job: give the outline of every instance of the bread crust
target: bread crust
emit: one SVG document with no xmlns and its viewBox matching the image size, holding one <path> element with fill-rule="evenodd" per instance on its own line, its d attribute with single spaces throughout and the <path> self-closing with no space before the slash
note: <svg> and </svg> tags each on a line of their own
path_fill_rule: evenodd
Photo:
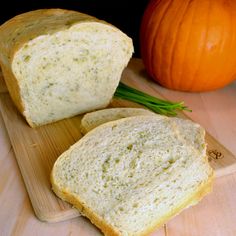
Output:
<svg viewBox="0 0 236 236">
<path fill-rule="evenodd" d="M 203 159 L 203 160 L 209 168 L 209 172 L 208 179 L 204 182 L 201 183 L 195 191 L 195 192 L 186 196 L 185 199 L 170 212 L 161 218 L 156 221 L 153 225 L 147 228 L 142 232 L 138 234 L 135 234 L 135 236 L 144 236 L 148 235 L 163 225 L 169 220 L 180 213 L 183 210 L 188 207 L 196 204 L 206 195 L 212 191 L 212 186 L 214 178 L 214 172 L 209 165 L 207 155 Z M 122 236 L 122 233 L 114 228 L 110 225 L 106 223 L 102 217 L 98 215 L 82 201 L 79 197 L 75 196 L 69 192 L 65 189 L 61 189 L 56 183 L 53 176 L 54 168 L 53 169 L 50 178 L 51 179 L 52 189 L 56 194 L 60 198 L 70 203 L 74 206 L 80 211 L 81 215 L 85 216 L 95 225 L 107 236 Z M 112 121 L 101 125 L 95 128 L 85 135 L 88 137 L 93 135 L 97 130 L 107 126 L 111 126 L 120 122 L 122 122 L 123 119 L 119 119 L 121 120 Z M 139 116 L 137 119 L 141 120 L 146 118 L 148 116 Z M 133 119 L 133 117 L 123 118 L 127 120 Z"/>
<path fill-rule="evenodd" d="M 59 9 L 42 9 L 24 13 L 14 17 L 6 22 L 0 26 L 0 63 L 5 81 L 11 97 L 13 101 L 17 108 L 26 119 L 31 127 L 35 127 L 36 126 L 30 119 L 26 117 L 24 113 L 25 109 L 24 103 L 21 97 L 21 91 L 17 80 L 12 71 L 12 62 L 15 54 L 18 50 L 23 45 L 29 41 L 41 35 L 52 34 L 59 31 L 68 29 L 74 24 L 82 23 L 87 22 L 98 22 L 109 25 L 118 31 L 116 27 L 104 21 L 98 19 L 89 15 L 81 13 L 76 11 Z"/>
</svg>

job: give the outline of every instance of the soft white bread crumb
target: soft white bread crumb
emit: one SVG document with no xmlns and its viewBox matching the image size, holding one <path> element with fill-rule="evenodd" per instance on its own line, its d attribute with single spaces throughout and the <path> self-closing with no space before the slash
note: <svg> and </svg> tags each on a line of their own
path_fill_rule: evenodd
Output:
<svg viewBox="0 0 236 236">
<path fill-rule="evenodd" d="M 107 122 L 116 120 L 127 117 L 149 115 L 161 116 L 155 113 L 154 113 L 149 110 L 140 108 L 109 108 L 105 109 L 96 111 L 88 113 L 84 115 L 81 121 L 81 132 L 85 134 L 98 126 Z M 198 124 L 188 119 L 184 119 L 172 117 L 173 125 L 177 125 L 177 130 L 182 137 L 191 145 L 195 147 L 199 152 L 205 152 L 206 148 L 205 139 L 205 130 Z"/>
<path fill-rule="evenodd" d="M 61 198 L 75 205 L 79 210 L 107 235 L 127 236 L 136 235 L 145 235 L 160 226 L 183 209 L 196 203 L 211 190 L 213 176 L 213 172 L 208 163 L 205 153 L 197 151 L 195 147 L 190 145 L 180 134 L 172 120 L 163 116 L 137 116 L 122 119 L 101 125 L 91 131 L 58 158 L 54 165 L 51 175 L 52 186 L 55 193 Z"/>
<path fill-rule="evenodd" d="M 132 40 L 118 29 L 107 23 L 90 16 L 77 12 L 58 9 L 46 9 L 29 12 L 15 17 L 0 27 L 0 61 L 4 76 L 10 93 L 14 101 L 18 108 L 24 115 L 31 126 L 36 126 L 48 123 L 89 111 L 107 106 L 112 98 L 121 77 L 121 73 L 126 66 L 133 52 Z"/>
</svg>

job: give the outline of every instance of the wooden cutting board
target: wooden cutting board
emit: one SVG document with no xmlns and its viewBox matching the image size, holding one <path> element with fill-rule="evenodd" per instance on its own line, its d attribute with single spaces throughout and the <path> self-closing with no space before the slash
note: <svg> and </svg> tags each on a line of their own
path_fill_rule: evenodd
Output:
<svg viewBox="0 0 236 236">
<path fill-rule="evenodd" d="M 56 222 L 65 220 L 79 216 L 78 211 L 74 209 L 68 204 L 57 198 L 51 190 L 49 177 L 53 165 L 58 156 L 82 137 L 79 129 L 80 125 L 81 116 L 78 116 L 48 125 L 33 129 L 29 127 L 25 121 L 15 108 L 5 86 L 2 78 L 0 78 L 0 107 L 2 114 L 15 154 L 19 166 L 33 207 L 36 215 L 40 220 L 50 222 Z M 208 144 L 208 154 L 211 166 L 214 168 L 218 177 L 229 174 L 236 171 L 236 158 L 220 143 L 207 133 L 206 136 L 206 141 Z M 140 60 L 132 59 L 128 67 L 124 72 L 122 76 L 122 81 L 133 87 L 144 90 L 158 97 L 162 97 L 157 90 L 153 90 L 152 83 L 144 72 L 144 68 Z M 126 106 L 135 107 L 139 107 L 139 105 L 122 100 L 112 100 L 111 107 L 122 107 Z M 179 116 L 187 118 L 182 112 Z"/>
</svg>

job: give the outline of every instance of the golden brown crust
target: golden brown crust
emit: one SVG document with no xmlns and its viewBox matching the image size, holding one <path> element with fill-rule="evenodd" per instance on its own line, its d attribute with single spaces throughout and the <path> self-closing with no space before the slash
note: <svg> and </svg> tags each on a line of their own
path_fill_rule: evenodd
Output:
<svg viewBox="0 0 236 236">
<path fill-rule="evenodd" d="M 54 181 L 53 175 L 51 173 L 51 178 L 52 188 L 56 195 L 62 199 L 72 204 L 79 210 L 81 214 L 85 216 L 95 225 L 107 236 L 122 236 L 122 234 L 104 221 L 101 217 L 94 212 L 82 202 L 79 198 L 74 196 L 64 189 L 63 190 L 58 187 Z M 178 214 L 184 209 L 189 206 L 197 204 L 204 196 L 211 192 L 212 188 L 213 178 L 214 180 L 214 173 L 212 169 L 209 177 L 207 181 L 201 184 L 196 192 L 190 196 L 186 196 L 185 200 L 171 212 L 169 213 L 161 219 L 160 219 L 152 226 L 147 229 L 143 232 L 136 236 L 143 236 L 147 235 L 151 233 L 160 227 L 166 222 Z M 206 163 L 207 161 L 206 157 L 205 159 Z"/>
<path fill-rule="evenodd" d="M 89 21 L 101 21 L 94 17 L 78 12 L 69 10 L 57 9 L 42 9 L 21 14 L 14 17 L 3 24 L 0 28 L 1 42 L 1 50 L 7 55 L 3 55 L 11 60 L 15 52 L 25 43 L 32 39 L 42 35 L 48 34 L 52 34 L 60 30 L 66 29 L 71 27 L 75 23 Z"/>
<path fill-rule="evenodd" d="M 14 55 L 21 46 L 32 39 L 37 37 L 41 35 L 50 34 L 66 29 L 70 28 L 73 24 L 81 22 L 101 22 L 110 25 L 110 24 L 88 15 L 74 11 L 69 10 L 57 9 L 43 9 L 29 12 L 17 16 L 9 20 L 0 26 L 0 65 L 2 69 L 3 73 L 8 89 L 13 101 L 20 112 L 24 115 L 24 106 L 23 102 L 21 98 L 21 93 L 18 82 L 13 73 L 11 67 Z M 35 127 L 35 124 L 30 120 L 26 118 L 28 123 L 31 127 Z"/>
<path fill-rule="evenodd" d="M 0 63 L 2 71 L 7 87 L 12 99 L 16 106 L 18 110 L 23 114 L 24 108 L 20 95 L 20 89 L 18 83 L 9 66 L 5 66 L 0 62 Z"/>
</svg>

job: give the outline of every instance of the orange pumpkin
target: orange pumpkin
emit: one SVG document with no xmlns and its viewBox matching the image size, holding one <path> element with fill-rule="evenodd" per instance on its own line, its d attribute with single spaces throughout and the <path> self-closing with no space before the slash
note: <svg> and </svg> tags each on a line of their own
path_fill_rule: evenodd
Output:
<svg viewBox="0 0 236 236">
<path fill-rule="evenodd" d="M 141 50 L 141 54 L 146 68 L 151 77 L 167 88 L 184 91 L 204 91 L 213 90 L 225 86 L 235 79 L 236 75 L 236 0 L 152 0 L 149 4 L 144 14 L 142 21 L 140 34 Z"/>
</svg>

